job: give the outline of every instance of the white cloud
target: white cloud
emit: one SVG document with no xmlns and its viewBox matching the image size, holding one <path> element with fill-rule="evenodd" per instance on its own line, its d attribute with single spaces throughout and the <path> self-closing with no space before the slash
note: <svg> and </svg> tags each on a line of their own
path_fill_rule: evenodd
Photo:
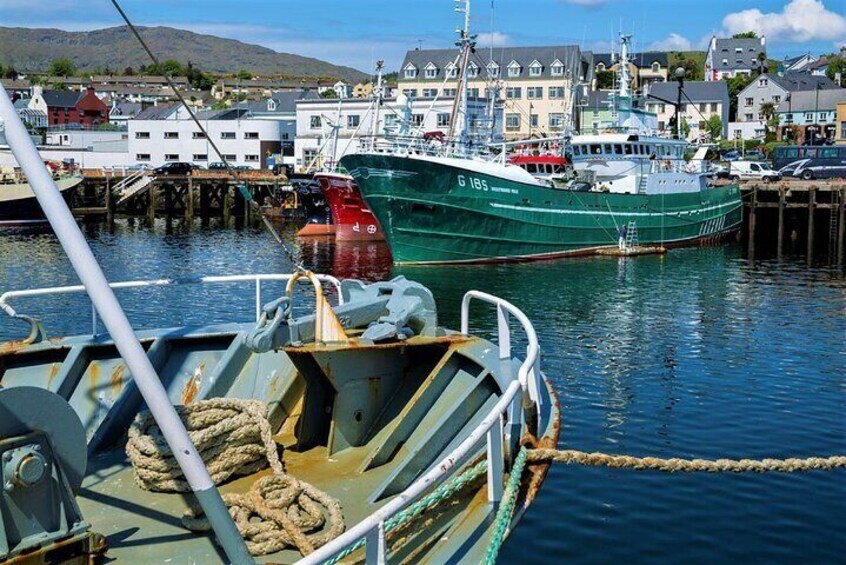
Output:
<svg viewBox="0 0 846 565">
<path fill-rule="evenodd" d="M 508 45 L 511 43 L 511 39 L 509 35 L 498 32 L 493 32 L 491 33 L 480 33 L 477 37 L 477 45 L 480 47 L 500 47 Z"/>
<path fill-rule="evenodd" d="M 765 13 L 756 8 L 744 10 L 726 15 L 722 23 L 723 27 L 722 34 L 729 35 L 752 30 L 772 41 L 782 42 L 803 42 L 819 40 L 835 40 L 846 33 L 846 19 L 843 15 L 827 9 L 822 0 L 790 0 L 780 13 L 773 12 Z"/>
<path fill-rule="evenodd" d="M 677 33 L 670 33 L 667 37 L 661 40 L 653 42 L 647 47 L 648 50 L 655 51 L 686 51 L 691 50 L 692 45 L 690 40 L 683 36 Z"/>
</svg>

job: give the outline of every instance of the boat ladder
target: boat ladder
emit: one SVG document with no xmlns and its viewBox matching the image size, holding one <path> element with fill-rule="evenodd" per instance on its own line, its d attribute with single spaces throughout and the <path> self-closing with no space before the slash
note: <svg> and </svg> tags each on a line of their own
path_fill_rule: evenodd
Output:
<svg viewBox="0 0 846 565">
<path fill-rule="evenodd" d="M 630 221 L 627 226 L 626 231 L 626 235 L 624 245 L 624 249 L 629 250 L 635 248 L 639 245 L 639 240 L 636 222 L 634 221 Z"/>
<path fill-rule="evenodd" d="M 648 179 L 648 175 L 641 172 L 639 176 L 637 194 L 646 194 L 647 190 Z"/>
<path fill-rule="evenodd" d="M 841 191 L 837 190 L 832 190 L 831 193 L 830 221 L 829 242 L 829 253 L 833 258 L 838 243 L 839 221 L 839 211 L 841 204 Z"/>
<path fill-rule="evenodd" d="M 156 178 L 150 174 L 144 173 L 138 173 L 125 179 L 114 187 L 115 191 L 119 193 L 120 197 L 117 204 L 121 204 L 125 202 L 140 193 L 150 185 Z"/>
</svg>

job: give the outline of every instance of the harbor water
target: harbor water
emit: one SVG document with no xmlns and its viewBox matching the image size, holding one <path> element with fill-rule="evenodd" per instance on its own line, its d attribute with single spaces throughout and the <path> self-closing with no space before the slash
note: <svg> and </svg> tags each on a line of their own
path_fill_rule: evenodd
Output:
<svg viewBox="0 0 846 565">
<path fill-rule="evenodd" d="M 392 268 L 387 250 L 381 243 L 294 242 L 291 231 L 283 230 L 299 262 L 316 271 L 371 280 L 402 274 L 429 287 L 437 298 L 441 324 L 457 328 L 461 296 L 471 287 L 504 297 L 525 311 L 537 329 L 542 350 L 542 368 L 556 387 L 562 410 L 561 448 L 647 456 L 718 458 L 846 455 L 846 278 L 842 269 L 792 256 L 748 260 L 741 245 L 673 250 L 664 257 L 593 258 L 506 265 Z M 530 511 L 503 547 L 502 563 L 714 562 L 729 563 L 846 563 L 846 475 L 842 470 L 791 474 L 669 474 L 555 465 Z M 112 281 L 221 274 L 289 272 L 291 260 L 262 228 L 223 229 L 219 226 L 158 221 L 153 229 L 133 220 L 119 220 L 113 228 L 93 222 L 83 228 L 108 278 Z M 136 326 L 245 320 L 253 317 L 253 287 L 241 285 L 209 288 L 149 289 L 117 293 Z M 0 291 L 78 283 L 67 259 L 50 230 L 29 228 L 0 233 Z M 91 324 L 90 305 L 83 295 L 14 300 L 17 311 L 42 318 L 49 335 L 88 332 Z M 27 327 L 6 317 L 0 318 L 0 341 L 24 337 Z M 471 327 L 495 329 L 495 314 L 478 305 Z M 269 285 L 263 290 L 265 302 L 282 292 L 281 287 Z"/>
</svg>

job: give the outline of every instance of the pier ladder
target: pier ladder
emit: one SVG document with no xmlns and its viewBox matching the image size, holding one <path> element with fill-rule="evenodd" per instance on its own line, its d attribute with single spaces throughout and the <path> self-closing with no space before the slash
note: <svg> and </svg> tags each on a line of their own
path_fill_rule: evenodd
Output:
<svg viewBox="0 0 846 565">
<path fill-rule="evenodd" d="M 628 250 L 635 248 L 639 245 L 639 240 L 638 235 L 637 226 L 635 221 L 630 221 L 627 226 L 625 242 L 625 249 Z"/>
<path fill-rule="evenodd" d="M 839 212 L 841 204 L 841 190 L 832 190 L 831 192 L 830 219 L 829 244 L 829 254 L 833 256 L 836 251 L 838 243 L 839 225 L 840 216 Z"/>
</svg>

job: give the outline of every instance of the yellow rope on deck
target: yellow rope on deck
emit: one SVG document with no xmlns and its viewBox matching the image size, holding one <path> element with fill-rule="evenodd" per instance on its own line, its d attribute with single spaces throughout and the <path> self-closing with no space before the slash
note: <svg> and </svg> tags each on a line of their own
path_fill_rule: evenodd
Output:
<svg viewBox="0 0 846 565">
<path fill-rule="evenodd" d="M 234 476 L 249 475 L 269 465 L 274 474 L 259 478 L 246 494 L 226 494 L 222 496 L 251 554 L 266 555 L 288 547 L 295 547 L 305 556 L 344 532 L 344 523 L 340 502 L 310 484 L 299 480 L 284 471 L 266 414 L 268 409 L 262 401 L 225 398 L 216 398 L 176 408 L 216 485 Z M 130 428 L 126 450 L 135 471 L 136 481 L 142 489 L 164 492 L 190 492 L 190 488 L 158 427 L 149 412 L 142 412 Z M 194 502 L 182 520 L 186 528 L 196 531 L 210 531 L 211 527 Z"/>
<path fill-rule="evenodd" d="M 746 472 L 796 472 L 816 470 L 828 470 L 846 467 L 846 456 L 775 459 L 767 458 L 759 460 L 747 459 L 719 459 L 715 460 L 649 457 L 637 457 L 625 455 L 615 455 L 598 452 L 592 453 L 574 450 L 559 450 L 547 448 L 537 448 L 528 451 L 528 461 L 533 463 L 550 461 L 591 466 L 602 466 L 614 468 L 629 468 L 639 470 L 654 470 L 666 472 L 731 472 L 735 473 Z"/>
</svg>

